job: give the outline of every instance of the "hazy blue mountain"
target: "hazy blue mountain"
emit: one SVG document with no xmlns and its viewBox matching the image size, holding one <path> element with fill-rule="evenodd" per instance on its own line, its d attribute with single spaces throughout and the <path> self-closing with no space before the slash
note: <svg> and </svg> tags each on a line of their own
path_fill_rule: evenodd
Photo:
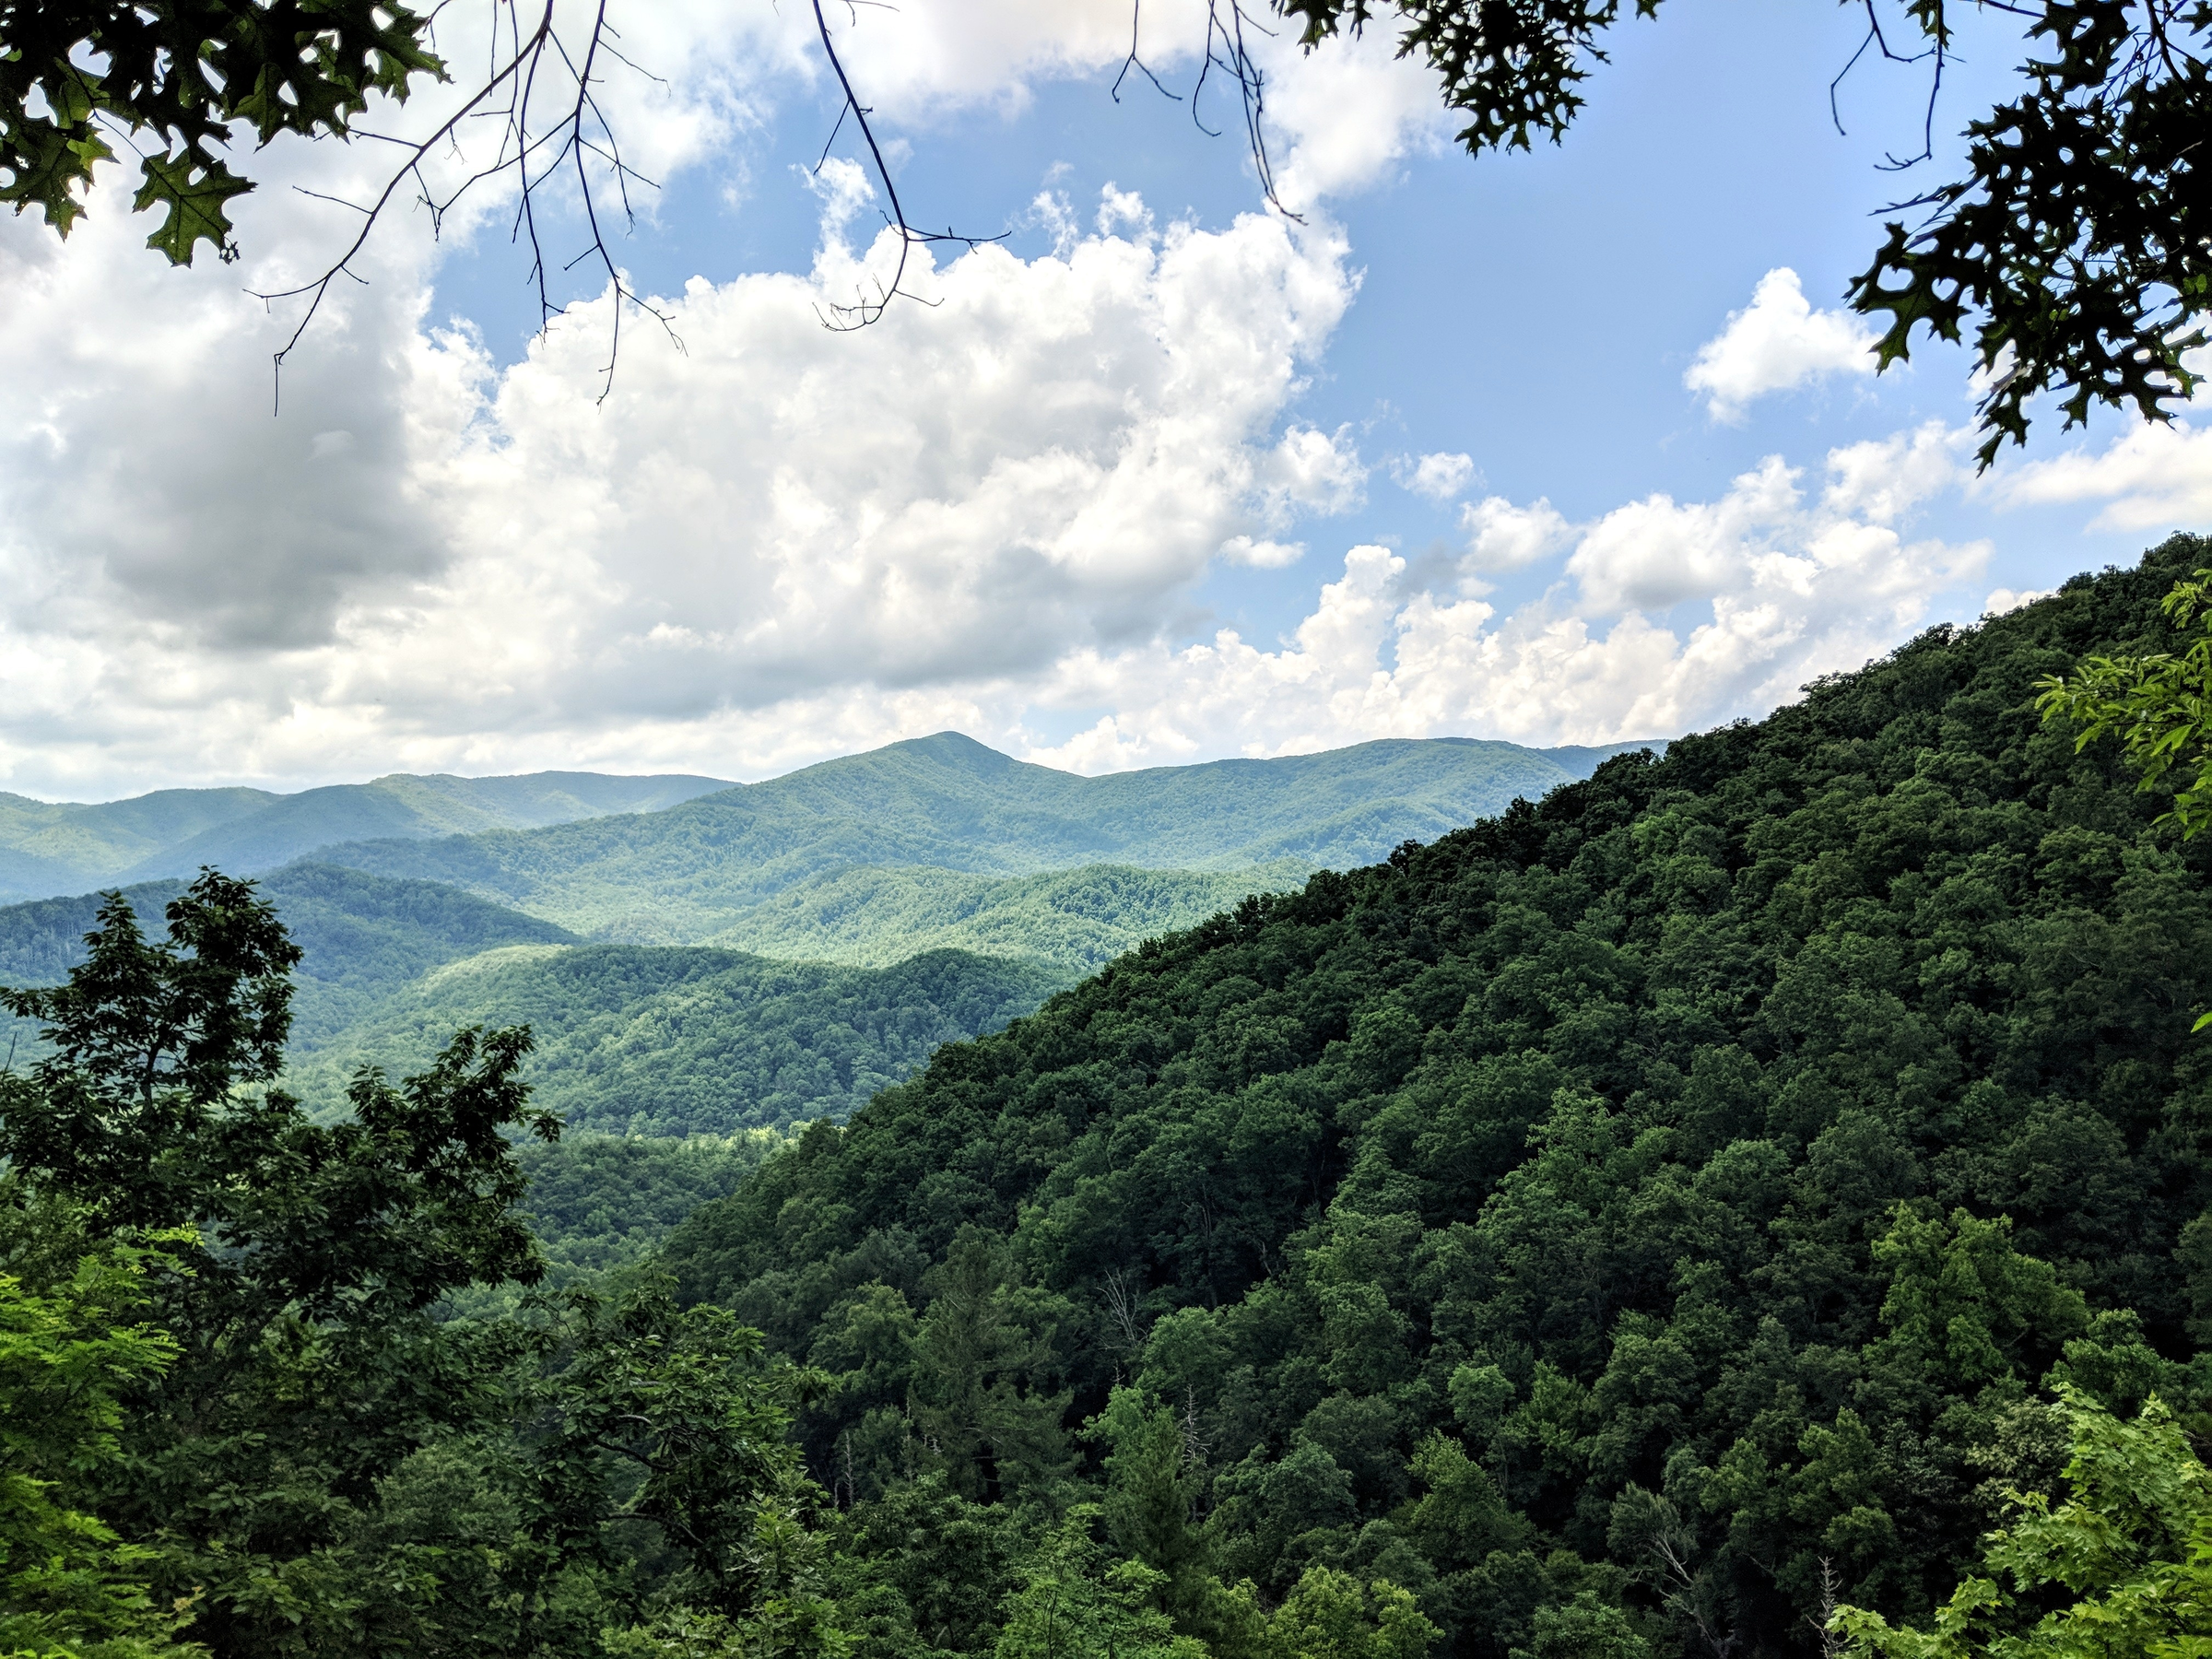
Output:
<svg viewBox="0 0 2212 1659">
<path fill-rule="evenodd" d="M 449 962 L 500 947 L 573 942 L 574 935 L 554 924 L 500 907 L 453 887 L 382 877 L 334 866 L 301 863 L 264 877 L 261 882 L 304 952 L 299 974 L 297 1038 L 303 1050 L 326 1042 L 377 998 Z M 82 936 L 93 927 L 101 895 L 88 894 L 0 907 L 0 984 L 24 986 L 57 983 L 83 956 Z M 150 937 L 163 935 L 162 908 L 184 885 L 174 879 L 132 885 L 123 889 Z"/>
<path fill-rule="evenodd" d="M 37 896 L 82 890 L 105 880 L 114 880 L 163 848 L 253 815 L 282 797 L 256 789 L 165 790 L 122 801 L 94 805 L 48 803 L 0 793 L 0 895 Z"/>
<path fill-rule="evenodd" d="M 1233 872 L 1260 866 L 1351 867 L 1373 862 L 1406 839 L 1426 840 L 1588 774 L 1611 749 L 1540 750 L 1475 739 L 1386 740 L 1310 756 L 1230 760 L 1087 778 L 1018 761 L 949 732 L 822 763 L 770 782 L 729 789 L 661 812 L 430 841 L 379 841 L 326 848 L 318 856 L 377 873 L 453 883 L 594 936 L 646 943 L 689 943 L 745 935 L 748 912 L 802 885 L 865 866 L 922 867 L 1014 877 L 1105 863 L 1157 870 Z"/>
<path fill-rule="evenodd" d="M 193 873 L 204 864 L 240 873 L 273 868 L 334 841 L 436 837 L 499 829 L 534 828 L 610 813 L 651 812 L 730 786 L 722 780 L 685 775 L 627 777 L 578 771 L 478 779 L 395 774 L 369 782 L 281 794 L 253 789 L 169 790 L 104 804 L 47 803 L 0 794 L 0 896 L 35 897 Z"/>
</svg>

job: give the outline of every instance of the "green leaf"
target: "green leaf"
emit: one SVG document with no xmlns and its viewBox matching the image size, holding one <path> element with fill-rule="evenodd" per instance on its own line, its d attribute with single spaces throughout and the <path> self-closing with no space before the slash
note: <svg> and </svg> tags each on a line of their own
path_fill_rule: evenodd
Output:
<svg viewBox="0 0 2212 1659">
<path fill-rule="evenodd" d="M 162 225 L 147 238 L 147 246 L 167 255 L 173 265 L 191 265 L 198 241 L 210 241 L 225 263 L 237 259 L 238 252 L 226 209 L 228 199 L 253 189 L 253 182 L 234 177 L 219 160 L 203 159 L 187 149 L 175 157 L 149 156 L 142 160 L 143 183 L 135 199 L 135 209 L 142 211 L 162 205 L 169 210 Z"/>
</svg>

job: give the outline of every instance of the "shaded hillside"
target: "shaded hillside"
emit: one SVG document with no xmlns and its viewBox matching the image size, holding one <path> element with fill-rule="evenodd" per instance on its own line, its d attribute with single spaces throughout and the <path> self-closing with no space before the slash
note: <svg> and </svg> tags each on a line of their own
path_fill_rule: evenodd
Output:
<svg viewBox="0 0 2212 1659">
<path fill-rule="evenodd" d="M 1286 864 L 1307 868 L 1366 863 L 1406 838 L 1431 837 L 1588 773 L 1602 750 L 1544 751 L 1472 740 L 1388 740 L 1312 756 L 1218 762 L 1087 778 L 1019 762 L 949 732 L 836 760 L 653 815 L 428 842 L 373 842 L 331 849 L 324 856 L 374 872 L 454 883 L 596 936 L 653 943 L 701 942 L 747 924 L 744 913 L 805 883 L 856 867 L 916 866 L 1003 877 L 1110 862 L 1152 869 L 1226 872 Z"/>
<path fill-rule="evenodd" d="M 819 1477 L 877 1506 L 888 1576 L 928 1553 L 897 1517 L 925 1513 L 977 1563 L 1088 1455 L 1073 1432 L 1124 1382 L 1117 1449 L 1161 1424 L 1163 1520 L 1114 1536 L 1154 1566 L 1174 1558 L 1278 1595 L 1316 1563 L 1406 1584 L 1466 1659 L 1538 1653 L 1799 1655 L 1824 1594 L 1918 1616 L 1968 1568 L 2008 1485 L 2053 1481 L 2064 1446 L 2038 1388 L 2063 1378 L 2126 1410 L 2154 1388 L 2185 1410 L 2212 1403 L 2212 1049 L 2188 1030 L 2212 996 L 2212 841 L 2180 846 L 2102 747 L 2083 755 L 2033 712 L 2035 680 L 2092 652 L 2171 642 L 2156 602 L 2212 545 L 2176 537 L 2135 571 L 2111 572 L 1972 630 L 1939 629 L 1762 721 L 1689 738 L 1375 865 L 1261 899 L 1124 958 L 996 1037 L 952 1047 L 838 1128 L 821 1124 L 677 1230 L 666 1255 L 688 1296 L 722 1302 L 833 1376 L 805 1432 Z"/>
<path fill-rule="evenodd" d="M 1033 1008 L 1065 978 L 1011 962 L 952 951 L 931 952 L 884 970 L 773 961 L 738 952 L 705 948 L 521 944 L 453 961 L 358 1012 L 344 1028 L 288 1063 L 287 1082 L 313 1110 L 335 1110 L 354 1068 L 372 1062 L 396 1076 L 425 1065 L 457 1028 L 529 1024 L 537 1042 L 526 1070 L 537 1100 L 580 1128 L 634 1135 L 723 1134 L 842 1114 L 917 1068 L 939 1043 L 993 1030 Z"/>
<path fill-rule="evenodd" d="M 733 950 L 578 946 L 574 935 L 453 888 L 302 863 L 260 880 L 302 952 L 286 1086 L 324 1114 L 340 1111 L 347 1079 L 363 1063 L 399 1076 L 424 1064 L 454 1030 L 472 1024 L 531 1024 L 538 1042 L 528 1070 L 541 1099 L 580 1127 L 651 1135 L 724 1134 L 842 1113 L 917 1067 L 937 1043 L 994 1030 L 1035 1006 L 1072 974 L 958 951 L 934 950 L 884 968 L 773 962 Z M 94 895 L 0 908 L 0 985 L 57 983 L 79 960 L 100 899 Z M 153 928 L 179 884 L 150 882 L 124 890 L 144 924 Z M 37 1053 L 35 1027 L 0 1020 L 21 1056 Z"/>
<path fill-rule="evenodd" d="M 96 805 L 55 804 L 0 793 L 0 900 L 65 893 L 124 878 L 124 873 L 166 847 L 260 812 L 280 797 L 263 791 L 239 788 L 159 791 L 128 800 Z"/>
<path fill-rule="evenodd" d="M 569 943 L 574 936 L 552 924 L 498 906 L 453 887 L 381 877 L 332 866 L 300 863 L 261 879 L 261 888 L 275 902 L 302 952 L 294 1041 L 303 1050 L 318 1046 L 376 998 L 450 961 L 503 945 Z M 83 937 L 91 929 L 102 895 L 88 894 L 0 908 L 0 984 L 24 986 L 57 983 L 84 957 Z M 158 927 L 162 907 L 182 888 L 180 881 L 141 883 L 121 890 L 146 924 Z"/>
<path fill-rule="evenodd" d="M 330 843 L 373 838 L 418 838 L 548 825 L 606 814 L 653 811 L 729 786 L 720 780 L 677 775 L 629 778 L 576 771 L 477 779 L 395 774 L 363 784 L 331 786 L 287 795 L 252 789 L 168 790 L 123 801 L 97 804 L 47 803 L 0 794 L 0 893 L 36 897 L 161 877 L 187 877 L 204 864 L 243 874 L 268 869 Z"/>
<path fill-rule="evenodd" d="M 711 942 L 771 956 L 884 966 L 921 951 L 951 947 L 1022 959 L 1075 976 L 1093 971 L 1145 939 L 1194 924 L 1253 892 L 1296 886 L 1308 872 L 1300 862 L 1230 873 L 1151 870 L 1101 865 L 1031 877 L 1005 877 L 920 867 L 869 867 L 846 870 L 801 883 L 747 912 Z"/>
</svg>

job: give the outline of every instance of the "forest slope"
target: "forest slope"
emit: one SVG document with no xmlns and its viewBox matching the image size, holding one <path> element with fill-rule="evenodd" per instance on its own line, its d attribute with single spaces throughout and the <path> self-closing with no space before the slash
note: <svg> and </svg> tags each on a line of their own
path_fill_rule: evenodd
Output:
<svg viewBox="0 0 2212 1659">
<path fill-rule="evenodd" d="M 982 1538 L 1082 1457 L 1073 1431 L 1130 1382 L 1165 1416 L 1211 1570 L 1278 1594 L 1315 1562 L 1411 1586 L 1458 1654 L 1497 1659 L 1611 1628 L 1605 1653 L 1800 1654 L 1824 1595 L 1921 1615 L 1971 1561 L 2007 1485 L 2054 1480 L 2064 1444 L 2038 1385 L 2062 1377 L 2125 1409 L 2152 1389 L 2194 1410 L 2212 1391 L 2197 1344 L 2212 1332 L 2212 1052 L 2188 1028 L 2212 997 L 2212 843 L 2177 844 L 2103 747 L 2081 755 L 2033 712 L 2035 679 L 2099 650 L 2171 643 L 2156 602 L 2212 545 L 2179 537 L 2145 559 L 1972 630 L 1939 629 L 1762 721 L 1684 740 L 1380 865 L 1261 899 L 1124 958 L 995 1037 L 952 1046 L 837 1128 L 821 1124 L 677 1230 L 666 1255 L 688 1297 L 723 1303 L 834 1379 L 805 1424 L 813 1466 L 834 1490 Z M 974 1546 L 971 1600 L 990 1605 L 990 1556 Z"/>
<path fill-rule="evenodd" d="M 425 1066 L 457 1028 L 529 1024 L 537 1041 L 525 1070 L 538 1101 L 581 1129 L 640 1135 L 721 1135 L 844 1114 L 917 1068 L 939 1043 L 996 1030 L 1036 1006 L 1065 976 L 952 949 L 925 953 L 884 969 L 775 961 L 735 951 L 699 947 L 515 945 L 451 962 L 376 1003 L 312 1049 L 289 1060 L 285 1080 L 312 1110 L 335 1110 L 355 1067 L 375 1063 L 396 1076 Z"/>
<path fill-rule="evenodd" d="M 1251 893 L 1296 887 L 1309 872 L 1303 863 L 1284 863 L 1236 872 L 1162 871 L 1104 864 L 1029 877 L 994 877 L 924 867 L 858 867 L 809 879 L 744 912 L 708 942 L 774 956 L 885 967 L 926 949 L 957 948 L 1018 959 L 1079 978 L 1152 936 L 1194 925 Z"/>
<path fill-rule="evenodd" d="M 328 848 L 319 856 L 376 873 L 450 882 L 593 936 L 643 943 L 695 943 L 744 935 L 748 912 L 790 890 L 859 867 L 918 867 L 1012 877 L 1098 864 L 1199 872 L 1338 866 L 1369 862 L 1406 839 L 1433 836 L 1585 775 L 1607 750 L 1533 750 L 1504 743 L 1453 739 L 1384 741 L 1314 755 L 1156 769 L 1089 778 L 1019 762 L 957 734 L 946 733 L 832 761 L 653 814 L 430 841 L 379 841 Z"/>
<path fill-rule="evenodd" d="M 918 1066 L 936 1042 L 994 1030 L 1037 1005 L 1073 973 L 944 949 L 877 967 L 772 962 L 732 950 L 586 946 L 560 928 L 444 885 L 376 877 L 327 865 L 297 864 L 261 880 L 302 952 L 286 1084 L 320 1113 L 336 1112 L 353 1068 L 373 1063 L 397 1076 L 425 1063 L 454 1029 L 477 1023 L 533 1025 L 538 1045 L 526 1071 L 543 1099 L 580 1127 L 655 1135 L 725 1134 L 841 1113 Z M 91 895 L 0 908 L 0 985 L 55 984 L 79 960 L 100 899 Z M 166 881 L 124 889 L 141 917 L 156 918 L 179 886 Z M 6 1040 L 26 1059 L 39 1052 L 33 1025 L 0 1019 Z"/>
</svg>

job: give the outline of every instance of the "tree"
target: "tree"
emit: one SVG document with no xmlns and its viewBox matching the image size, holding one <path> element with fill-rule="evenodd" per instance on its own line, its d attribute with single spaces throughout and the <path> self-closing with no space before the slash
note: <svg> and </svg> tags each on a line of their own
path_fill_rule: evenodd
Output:
<svg viewBox="0 0 2212 1659">
<path fill-rule="evenodd" d="M 2087 657 L 2070 677 L 2047 676 L 2038 682 L 2038 706 L 2047 723 L 2067 719 L 2079 727 L 2074 747 L 2077 754 L 2108 735 L 2120 738 L 2124 763 L 2140 774 L 2139 793 L 2158 794 L 2178 770 L 2181 780 L 2171 808 L 2156 821 L 2178 828 L 2184 841 L 2212 826 L 2212 569 L 2199 568 L 2193 578 L 2178 582 L 2161 601 L 2161 610 L 2177 629 L 2197 624 L 2199 634 L 2179 656 L 2170 652 Z M 2212 1028 L 2212 1011 L 2198 1017 L 2192 1031 Z"/>
<path fill-rule="evenodd" d="M 185 265 L 204 240 L 227 262 L 239 256 L 226 204 L 253 183 L 231 171 L 226 159 L 234 124 L 246 125 L 263 146 L 282 132 L 343 138 L 376 92 L 404 99 L 416 77 L 444 76 L 444 65 L 428 47 L 429 17 L 374 0 L 170 0 L 149 6 L 121 0 L 0 0 L 0 198 L 18 213 L 34 205 L 65 238 L 78 218 L 97 163 L 116 159 L 110 136 L 149 135 L 153 147 L 141 150 L 136 209 L 164 211 L 147 246 Z"/>
<path fill-rule="evenodd" d="M 363 1067 L 348 1090 L 349 1119 L 320 1125 L 278 1087 L 298 948 L 253 886 L 207 871 L 167 908 L 167 938 L 148 941 L 125 900 L 110 895 L 81 964 L 56 988 L 0 992 L 0 1006 L 42 1022 L 50 1052 L 24 1075 L 0 1074 L 0 1262 L 18 1274 L 0 1280 L 0 1527 L 8 1650 L 84 1645 L 83 1659 L 140 1659 L 173 1634 L 148 1608 L 172 1604 L 190 1618 L 184 1633 L 221 1659 L 299 1654 L 602 1654 L 613 1631 L 641 1654 L 664 1651 L 683 1630 L 713 1630 L 751 1652 L 828 1659 L 843 1646 L 820 1594 L 811 1518 L 820 1494 L 800 1473 L 788 1422 L 810 1375 L 762 1356 L 759 1336 L 717 1308 L 677 1309 L 656 1282 L 607 1304 L 582 1289 L 488 1324 L 441 1316 L 443 1299 L 468 1287 L 536 1280 L 544 1265 L 518 1205 L 527 1189 L 509 1134 L 558 1135 L 519 1077 L 528 1030 L 459 1032 L 426 1071 L 394 1083 Z M 150 1324 L 125 1327 L 118 1312 L 141 1307 Z"/>
<path fill-rule="evenodd" d="M 2177 827 L 2186 840 L 2212 826 L 2212 569 L 2199 569 L 2193 579 L 2178 582 L 2161 602 L 2161 609 L 2178 629 L 2198 624 L 2199 636 L 2178 656 L 2169 652 L 2085 658 L 2071 677 L 2047 677 L 2039 683 L 2039 707 L 2047 721 L 2070 720 L 2079 727 L 2075 745 L 2077 754 L 2108 735 L 2120 737 L 2124 762 L 2141 774 L 2140 792 L 2155 794 L 2178 769 L 2181 779 L 2171 807 L 2159 821 Z"/>
<path fill-rule="evenodd" d="M 2170 1411 L 2153 1397 L 2134 1422 L 2123 1421 L 2078 1389 L 2059 1389 L 2074 1447 L 2063 1500 L 2041 1492 L 2009 1491 L 2010 1521 L 1987 1539 L 1983 1574 L 1968 1577 L 1936 1611 L 1932 1630 L 1892 1626 L 1878 1614 L 1847 1605 L 1836 1609 L 1829 1627 L 1844 1637 L 1846 1659 L 2106 1659 L 2114 1654 L 2173 1656 L 2202 1653 L 2212 1641 L 2212 1479 Z"/>
<path fill-rule="evenodd" d="M 88 1486 L 121 1460 L 122 1389 L 160 1376 L 174 1359 L 177 1347 L 166 1332 L 132 1319 L 148 1301 L 143 1282 L 152 1252 L 118 1243 L 78 1258 L 61 1282 L 37 1289 L 14 1274 L 0 1274 L 0 1652 L 47 1659 L 80 1654 L 104 1659 L 146 1659 L 190 1653 L 174 1641 L 182 1618 L 160 1608 L 148 1587 L 153 1551 L 124 1540 L 83 1506 Z"/>
<path fill-rule="evenodd" d="M 1021 1587 L 1007 1597 L 994 1651 L 995 1659 L 1204 1659 L 1206 1649 L 1193 1638 L 1175 1636 L 1170 1619 L 1153 1606 L 1160 1574 L 1136 1561 L 1110 1562 L 1091 1534 L 1100 1513 L 1095 1505 L 1072 1506 L 1062 1522 L 1045 1534 L 1023 1568 Z"/>
</svg>

